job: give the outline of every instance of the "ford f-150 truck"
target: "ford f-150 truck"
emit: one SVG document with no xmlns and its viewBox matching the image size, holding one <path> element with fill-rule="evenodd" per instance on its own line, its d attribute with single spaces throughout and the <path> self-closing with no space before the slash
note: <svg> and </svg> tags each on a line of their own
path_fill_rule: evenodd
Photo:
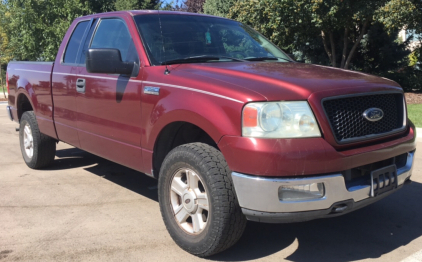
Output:
<svg viewBox="0 0 422 262">
<path fill-rule="evenodd" d="M 415 149 L 416 131 L 408 116 L 402 88 L 394 81 L 358 72 L 296 62 L 261 35 L 244 24 L 224 18 L 180 12 L 148 11 L 125 11 L 92 15 L 79 18 L 73 22 L 64 38 L 54 62 L 10 62 L 7 69 L 8 111 L 10 119 L 19 123 L 20 146 L 25 163 L 31 168 L 40 169 L 54 163 L 57 142 L 61 141 L 141 172 L 158 179 L 159 204 L 164 222 L 172 238 L 183 249 L 198 256 L 209 256 L 229 248 L 240 238 L 248 220 L 270 223 L 295 222 L 342 215 L 384 198 L 410 182 Z"/>
</svg>

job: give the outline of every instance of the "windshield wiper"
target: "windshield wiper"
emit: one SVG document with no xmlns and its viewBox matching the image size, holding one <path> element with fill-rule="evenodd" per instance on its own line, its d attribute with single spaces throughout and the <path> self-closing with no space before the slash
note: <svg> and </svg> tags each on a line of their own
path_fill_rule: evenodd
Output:
<svg viewBox="0 0 422 262">
<path fill-rule="evenodd" d="M 228 59 L 233 61 L 240 62 L 245 62 L 246 60 L 239 59 L 231 57 L 225 56 L 218 56 L 206 55 L 203 55 L 199 56 L 195 56 L 179 59 L 175 59 L 162 62 L 161 61 L 161 65 L 178 64 L 183 63 L 200 62 L 204 62 L 212 60 Z"/>
<path fill-rule="evenodd" d="M 293 62 L 290 60 L 285 58 L 269 57 L 252 57 L 250 58 L 245 58 L 245 60 L 250 61 L 261 61 L 272 60 L 276 60 L 281 59 L 289 62 Z"/>
</svg>

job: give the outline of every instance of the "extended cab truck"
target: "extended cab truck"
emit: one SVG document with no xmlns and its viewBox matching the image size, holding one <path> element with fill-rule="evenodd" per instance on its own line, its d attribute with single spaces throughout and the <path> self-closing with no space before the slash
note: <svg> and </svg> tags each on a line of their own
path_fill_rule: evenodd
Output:
<svg viewBox="0 0 422 262">
<path fill-rule="evenodd" d="M 166 226 L 171 236 L 180 247 L 197 256 L 213 255 L 233 245 L 241 236 L 247 220 L 274 223 L 294 222 L 341 215 L 379 200 L 401 188 L 410 181 L 415 150 L 416 129 L 408 119 L 402 87 L 387 79 L 357 72 L 295 62 L 253 29 L 238 22 L 222 18 L 188 13 L 148 11 L 128 11 L 93 15 L 79 18 L 73 22 L 63 40 L 54 63 L 22 62 L 9 62 L 7 73 L 9 100 L 8 112 L 11 119 L 19 123 L 20 146 L 25 163 L 32 168 L 43 168 L 53 163 L 57 142 L 61 141 L 157 178 L 160 209 Z"/>
</svg>

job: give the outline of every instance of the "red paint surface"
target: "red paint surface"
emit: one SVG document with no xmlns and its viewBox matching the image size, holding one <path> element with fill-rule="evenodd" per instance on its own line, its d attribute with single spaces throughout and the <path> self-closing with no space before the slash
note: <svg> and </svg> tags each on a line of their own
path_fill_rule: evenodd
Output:
<svg viewBox="0 0 422 262">
<path fill-rule="evenodd" d="M 400 138 L 373 145 L 342 151 L 338 151 L 334 148 L 322 138 L 294 139 L 263 139 L 232 136 L 227 136 L 223 137 L 218 145 L 232 170 L 241 173 L 264 176 L 290 176 L 311 175 L 336 173 L 349 169 L 383 160 L 411 151 L 416 148 L 416 143 L 413 129 L 410 129 L 408 134 Z"/>
<path fill-rule="evenodd" d="M 162 129 L 172 122 L 183 121 L 197 125 L 210 135 L 220 148 L 232 170 L 248 174 L 271 176 L 309 175 L 336 172 L 388 158 L 415 149 L 414 130 L 384 138 L 377 143 L 369 145 L 373 141 L 356 144 L 345 146 L 336 144 L 321 106 L 321 99 L 326 97 L 360 93 L 402 90 L 398 84 L 389 80 L 357 72 L 299 63 L 236 62 L 170 65 L 170 75 L 164 75 L 165 66 L 150 66 L 136 27 L 131 15 L 153 13 L 157 11 L 134 11 L 100 14 L 79 18 L 73 22 L 61 45 L 54 65 L 30 63 L 9 63 L 8 74 L 10 87 L 9 100 L 13 115 L 17 120 L 17 100 L 19 95 L 25 95 L 31 101 L 39 123 L 41 132 L 108 159 L 146 173 L 151 173 L 154 144 Z M 131 33 L 141 61 L 140 74 L 129 79 L 111 75 L 88 73 L 83 65 L 61 65 L 61 58 L 74 26 L 81 20 L 110 16 L 123 18 Z M 304 139 L 257 139 L 241 137 L 241 114 L 244 104 L 253 101 L 279 101 L 283 100 L 296 101 L 300 100 L 309 102 L 317 118 L 323 137 Z M 79 77 L 86 80 L 86 94 L 76 93 L 76 81 Z M 160 87 L 160 96 L 143 94 L 144 86 Z M 31 72 L 22 70 L 43 71 L 47 73 Z M 160 12 L 163 16 L 168 12 Z"/>
</svg>

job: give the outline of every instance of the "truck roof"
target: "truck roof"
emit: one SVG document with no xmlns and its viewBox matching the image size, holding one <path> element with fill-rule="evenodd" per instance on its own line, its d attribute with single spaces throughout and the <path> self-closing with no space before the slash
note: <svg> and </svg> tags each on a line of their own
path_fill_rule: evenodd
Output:
<svg viewBox="0 0 422 262">
<path fill-rule="evenodd" d="M 175 15 L 183 15 L 200 16 L 213 17 L 230 20 L 230 19 L 222 17 L 209 15 L 205 14 L 201 14 L 188 12 L 174 11 L 151 10 L 150 10 L 129 10 L 125 11 L 119 11 L 103 13 L 99 13 L 85 16 L 79 18 L 95 17 L 102 16 L 108 16 L 114 14 L 120 14 L 124 13 L 129 14 L 132 16 L 150 14 L 155 14 L 166 15 L 170 14 Z"/>
</svg>

